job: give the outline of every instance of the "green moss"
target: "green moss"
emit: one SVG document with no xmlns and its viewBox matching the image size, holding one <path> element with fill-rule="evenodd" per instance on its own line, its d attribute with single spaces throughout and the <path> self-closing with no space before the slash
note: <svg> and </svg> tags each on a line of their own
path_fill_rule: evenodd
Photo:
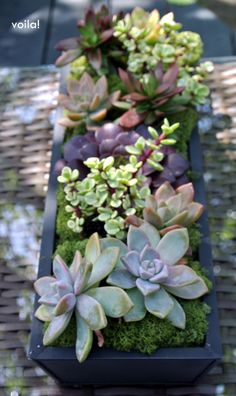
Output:
<svg viewBox="0 0 236 396">
<path fill-rule="evenodd" d="M 127 323 L 123 321 L 120 323 L 117 319 L 108 318 L 108 326 L 102 331 L 105 339 L 105 346 L 124 351 L 136 350 L 141 352 L 150 354 L 162 347 L 177 347 L 203 345 L 207 329 L 207 315 L 209 312 L 209 307 L 204 303 L 199 300 L 187 301 L 182 300 L 181 303 L 185 311 L 187 320 L 185 329 L 181 330 L 174 327 L 166 320 L 162 320 L 148 313 L 142 321 Z M 73 317 L 69 325 L 62 335 L 57 339 L 53 345 L 63 347 L 75 346 L 76 328 L 75 318 Z"/>
<path fill-rule="evenodd" d="M 66 262 L 69 266 L 72 261 L 76 250 L 79 250 L 81 253 L 83 257 L 85 250 L 85 249 L 88 239 L 85 239 L 81 240 L 76 240 L 70 241 L 72 240 L 66 240 L 66 241 L 62 243 L 57 245 L 54 255 L 60 255 L 65 262 Z"/>
<path fill-rule="evenodd" d="M 193 253 L 195 253 L 197 250 L 200 244 L 201 238 L 201 233 L 199 228 L 200 228 L 199 224 L 195 223 L 194 223 L 188 227 L 189 239 L 189 243 L 191 247 Z"/>
<path fill-rule="evenodd" d="M 57 212 L 56 227 L 56 233 L 58 237 L 60 244 L 60 241 L 70 240 L 71 241 L 78 240 L 78 234 L 74 233 L 71 229 L 68 228 L 67 223 L 70 218 L 71 215 L 65 211 L 65 207 L 67 203 L 65 199 L 64 193 L 62 185 L 58 185 L 57 198 L 58 208 Z"/>
<path fill-rule="evenodd" d="M 208 278 L 208 274 L 206 269 L 201 265 L 199 261 L 195 260 L 191 260 L 188 264 L 205 282 L 209 290 L 213 289 L 212 288 L 212 283 L 210 279 Z"/>
<path fill-rule="evenodd" d="M 196 124 L 198 119 L 198 115 L 196 111 L 194 109 L 190 108 L 181 112 L 173 114 L 167 117 L 170 123 L 171 124 L 179 121 L 180 125 L 175 134 L 173 134 L 173 136 L 176 140 L 175 148 L 186 157 L 188 156 L 188 143 L 190 139 L 191 135 L 192 132 Z"/>
</svg>

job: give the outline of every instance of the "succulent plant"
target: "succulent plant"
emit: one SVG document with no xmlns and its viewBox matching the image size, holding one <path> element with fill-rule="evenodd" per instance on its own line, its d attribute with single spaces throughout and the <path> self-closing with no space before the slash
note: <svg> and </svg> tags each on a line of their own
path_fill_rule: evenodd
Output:
<svg viewBox="0 0 236 396">
<path fill-rule="evenodd" d="M 181 97 L 178 95 L 185 89 L 182 87 L 177 87 L 177 78 L 179 70 L 177 65 L 171 65 L 165 73 L 163 69 L 161 62 L 157 66 L 154 71 L 145 76 L 144 81 L 142 82 L 129 72 L 120 69 L 119 72 L 121 79 L 127 88 L 128 94 L 121 99 L 121 101 L 116 103 L 116 106 L 127 108 L 128 106 L 129 110 L 122 115 L 119 120 L 120 125 L 126 128 L 132 128 L 143 122 L 149 125 L 154 123 L 157 120 L 164 115 L 181 109 Z"/>
<path fill-rule="evenodd" d="M 56 49 L 63 52 L 61 56 L 56 61 L 56 66 L 63 66 L 73 61 L 82 55 L 87 57 L 89 64 L 97 71 L 101 68 L 103 59 L 103 51 L 107 49 L 107 45 L 112 43 L 114 47 L 113 27 L 112 18 L 106 6 L 102 6 L 100 10 L 96 13 L 91 7 L 85 12 L 85 19 L 78 21 L 79 36 L 77 37 L 66 39 L 61 41 L 57 44 Z M 116 47 L 119 47 L 119 42 L 116 42 Z"/>
<path fill-rule="evenodd" d="M 151 195 L 146 198 L 146 205 L 143 211 L 143 216 L 144 220 L 160 229 L 171 226 L 178 225 L 186 227 L 195 222 L 199 219 L 204 210 L 204 206 L 201 204 L 193 201 L 194 197 L 194 189 L 192 183 L 185 184 L 179 187 L 175 191 L 168 181 L 166 182 L 158 188 L 154 195 Z"/>
<path fill-rule="evenodd" d="M 65 185 L 64 192 L 68 204 L 65 209 L 67 212 L 71 213 L 71 217 L 67 224 L 73 231 L 78 233 L 82 232 L 85 224 L 85 220 L 100 221 L 104 224 L 104 228 L 107 234 L 114 235 L 121 240 L 124 236 L 126 227 L 125 220 L 127 216 L 135 213 L 139 214 L 143 208 L 145 203 L 145 199 L 150 193 L 149 187 L 145 185 L 145 176 L 137 174 L 142 162 L 137 161 L 136 157 L 130 155 L 129 160 L 125 165 L 116 165 L 113 156 L 100 160 L 93 156 L 83 163 L 89 168 L 90 172 L 83 180 L 79 181 L 79 171 L 76 169 L 72 171 L 69 167 L 64 167 L 62 172 L 58 179 L 59 182 Z"/>
<path fill-rule="evenodd" d="M 171 146 L 177 142 L 169 136 L 178 129 L 180 123 L 176 123 L 171 126 L 166 118 L 164 121 L 161 127 L 161 132 L 156 131 L 153 127 L 148 127 L 144 125 L 137 127 L 136 131 L 141 137 L 135 142 L 133 146 L 127 146 L 126 149 L 129 153 L 137 156 L 138 161 L 142 161 L 142 166 L 139 172 L 147 176 L 152 190 L 158 187 L 166 181 L 168 181 L 175 186 L 188 182 L 188 179 L 186 173 L 189 167 L 188 161 Z"/>
<path fill-rule="evenodd" d="M 139 137 L 139 134 L 134 131 L 127 132 L 121 127 L 113 123 L 106 123 L 94 132 L 88 132 L 84 135 L 79 135 L 74 137 L 67 142 L 64 147 L 64 165 L 68 166 L 72 169 L 78 169 L 80 173 L 80 177 L 83 178 L 89 173 L 89 169 L 84 165 L 84 161 L 91 157 L 95 157 L 102 159 L 111 156 L 115 157 L 120 156 L 127 157 L 128 155 L 125 147 L 128 145 L 133 145 Z"/>
<path fill-rule="evenodd" d="M 112 107 L 113 103 L 119 98 L 120 92 L 116 91 L 109 96 L 107 80 L 105 76 L 103 76 L 95 83 L 92 78 L 88 73 L 84 73 L 79 81 L 72 79 L 68 81 L 68 95 L 61 94 L 59 98 L 59 103 L 67 110 L 66 117 L 59 121 L 61 125 L 68 127 L 74 127 L 84 123 L 86 124 L 87 128 L 92 129 L 96 128 L 102 120 L 106 118 L 108 110 Z"/>
<path fill-rule="evenodd" d="M 129 311 L 133 305 L 127 294 L 121 288 L 107 286 L 99 287 L 99 282 L 105 278 L 114 268 L 118 259 L 119 251 L 118 247 L 109 247 L 102 250 L 99 239 L 96 233 L 90 237 L 87 244 L 84 258 L 83 259 L 79 251 L 76 252 L 72 263 L 70 267 L 57 255 L 53 262 L 53 272 L 54 276 L 46 276 L 38 279 L 34 285 L 36 291 L 40 297 L 39 301 L 40 305 L 35 314 L 38 319 L 43 321 L 50 322 L 44 334 L 43 340 L 43 344 L 47 346 L 53 343 L 62 333 L 68 325 L 73 314 L 75 313 L 77 327 L 76 350 L 76 355 L 79 362 L 83 362 L 87 357 L 91 349 L 93 340 L 93 331 L 97 332 L 100 342 L 102 337 L 99 331 L 107 325 L 106 315 L 117 318 L 121 317 Z"/>
<path fill-rule="evenodd" d="M 185 228 L 177 229 L 170 231 L 161 238 L 157 230 L 151 225 L 145 222 L 138 228 L 130 225 L 127 238 L 127 245 L 122 246 L 122 253 L 115 269 L 111 273 L 107 279 L 108 283 L 125 289 L 133 302 L 135 306 L 123 317 L 127 321 L 135 321 L 143 319 L 147 311 L 161 319 L 167 319 L 175 326 L 184 330 L 186 322 L 185 312 L 175 297 L 186 299 L 197 299 L 209 291 L 203 279 L 197 275 L 195 271 L 186 265 L 179 264 L 179 262 L 188 250 L 189 244 L 188 232 Z M 106 242 L 106 246 L 113 246 L 113 240 L 108 238 Z"/>
</svg>

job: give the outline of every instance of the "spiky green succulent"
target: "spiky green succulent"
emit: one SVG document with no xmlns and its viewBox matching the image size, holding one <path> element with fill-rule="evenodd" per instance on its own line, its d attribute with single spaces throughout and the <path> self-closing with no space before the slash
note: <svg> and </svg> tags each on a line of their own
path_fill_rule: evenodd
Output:
<svg viewBox="0 0 236 396">
<path fill-rule="evenodd" d="M 146 311 L 162 319 L 167 319 L 175 326 L 184 330 L 186 321 L 185 312 L 175 297 L 186 299 L 197 299 L 209 291 L 203 279 L 196 274 L 194 270 L 187 266 L 179 263 L 187 251 L 189 246 L 189 239 L 187 229 L 183 228 L 170 231 L 161 239 L 158 231 L 151 225 L 146 222 L 139 227 L 130 226 L 127 238 L 127 245 L 122 246 L 122 252 L 121 257 L 115 269 L 109 276 L 107 280 L 108 283 L 125 289 L 133 302 L 135 306 L 123 317 L 127 321 L 134 321 L 141 320 L 145 317 Z M 113 240 L 107 240 L 105 246 L 113 246 Z"/>
<path fill-rule="evenodd" d="M 86 71 L 78 82 L 78 80 L 70 79 L 67 86 L 68 91 L 68 95 L 61 94 L 59 98 L 59 102 L 66 110 L 65 117 L 59 120 L 60 124 L 67 127 L 74 127 L 84 123 L 88 129 L 94 129 L 106 118 L 108 111 L 112 106 L 115 101 L 119 98 L 120 92 L 118 91 L 111 94 L 108 93 L 108 87 L 107 78 L 104 76 L 100 77 L 96 83 Z"/>
<path fill-rule="evenodd" d="M 120 250 L 116 247 L 109 247 L 102 250 L 99 239 L 96 233 L 89 238 L 83 259 L 79 251 L 76 252 L 72 263 L 70 267 L 57 255 L 53 262 L 53 272 L 54 276 L 46 276 L 38 279 L 34 284 L 36 291 L 40 297 L 39 302 L 41 304 L 35 313 L 35 316 L 42 321 L 50 322 L 44 334 L 43 343 L 46 346 L 51 344 L 61 335 L 68 325 L 73 314 L 75 313 L 77 326 L 76 355 L 79 362 L 83 362 L 87 357 L 92 347 L 93 337 L 93 331 L 97 332 L 107 326 L 106 315 L 115 318 L 121 317 L 129 311 L 133 305 L 127 294 L 121 288 L 107 286 L 99 287 L 99 282 L 105 278 L 113 269 L 117 262 Z M 98 333 L 101 343 L 102 335 Z"/>
</svg>

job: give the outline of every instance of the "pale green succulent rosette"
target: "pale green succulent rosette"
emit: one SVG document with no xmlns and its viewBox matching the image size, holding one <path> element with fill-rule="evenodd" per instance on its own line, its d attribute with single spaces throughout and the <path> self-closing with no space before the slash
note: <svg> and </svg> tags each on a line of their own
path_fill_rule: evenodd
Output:
<svg viewBox="0 0 236 396">
<path fill-rule="evenodd" d="M 77 328 L 76 351 L 76 355 L 79 362 L 83 362 L 87 357 L 92 347 L 93 337 L 93 331 L 97 332 L 107 326 L 107 320 L 106 316 L 117 318 L 124 316 L 133 307 L 133 303 L 125 291 L 117 287 L 113 287 L 109 286 L 99 287 L 99 283 L 112 271 L 117 263 L 119 256 L 119 249 L 116 247 L 107 247 L 102 250 L 97 232 L 90 237 L 86 246 L 85 256 L 83 259 L 79 251 L 75 252 L 74 260 L 69 268 L 60 257 L 56 256 L 53 262 L 53 276 L 42 277 L 35 282 L 35 288 L 40 297 L 39 301 L 40 305 L 35 314 L 38 319 L 42 321 L 50 322 L 44 334 L 43 343 L 46 346 L 51 344 L 61 335 L 68 325 L 73 314 L 75 311 Z"/>
<path fill-rule="evenodd" d="M 167 319 L 175 326 L 181 329 L 185 329 L 186 321 L 185 312 L 175 297 L 189 300 L 198 298 L 208 292 L 208 288 L 202 278 L 198 276 L 194 270 L 187 266 L 177 263 L 183 258 L 189 247 L 189 240 L 188 233 L 186 228 L 177 229 L 170 231 L 161 239 L 159 233 L 151 224 L 145 222 L 139 227 L 130 226 L 128 233 L 126 249 L 123 247 L 123 254 L 114 271 L 107 278 L 108 283 L 125 289 L 135 306 L 123 317 L 127 321 L 135 321 L 142 320 L 145 316 L 147 311 L 161 319 Z M 107 239 L 105 244 L 112 247 L 112 240 Z"/>
</svg>

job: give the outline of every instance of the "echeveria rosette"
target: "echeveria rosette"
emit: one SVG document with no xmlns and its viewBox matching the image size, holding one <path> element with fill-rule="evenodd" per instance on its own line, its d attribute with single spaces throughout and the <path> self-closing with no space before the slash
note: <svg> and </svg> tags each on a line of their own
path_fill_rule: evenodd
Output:
<svg viewBox="0 0 236 396">
<path fill-rule="evenodd" d="M 194 189 L 192 183 L 188 183 L 179 187 L 175 190 L 170 184 L 169 182 L 166 182 L 157 189 L 154 195 L 149 195 L 146 199 L 145 207 L 143 211 L 143 219 L 159 229 L 176 225 L 181 226 L 188 227 L 199 219 L 204 210 L 204 206 L 200 203 L 194 201 Z"/>
<path fill-rule="evenodd" d="M 86 359 L 91 349 L 93 340 L 93 331 L 97 332 L 107 326 L 106 315 L 112 317 L 121 317 L 129 311 L 133 304 L 127 294 L 121 288 L 107 286 L 99 287 L 99 283 L 113 270 L 117 262 L 119 255 L 119 249 L 116 247 L 109 247 L 102 250 L 97 232 L 90 237 L 86 246 L 85 255 L 83 259 L 79 251 L 75 252 L 74 260 L 69 268 L 60 256 L 56 256 L 53 262 L 53 272 L 54 276 L 48 276 L 40 278 L 35 282 L 35 288 L 40 297 L 39 301 L 40 305 L 35 314 L 38 319 L 43 321 L 50 322 L 44 334 L 43 343 L 46 347 L 51 344 L 61 335 L 68 325 L 73 314 L 75 312 L 77 329 L 76 350 L 77 359 L 82 362 Z"/>
<path fill-rule="evenodd" d="M 145 222 L 138 228 L 131 225 L 128 232 L 126 250 L 115 270 L 110 274 L 107 280 L 108 283 L 125 289 L 133 302 L 135 306 L 123 317 L 127 321 L 136 321 L 144 318 L 147 311 L 161 319 L 167 319 L 175 326 L 184 330 L 186 323 L 186 319 L 184 311 L 180 304 L 175 297 L 186 299 L 196 299 L 208 292 L 208 288 L 202 278 L 197 275 L 194 270 L 187 266 L 179 263 L 187 251 L 189 246 L 189 239 L 187 230 L 185 228 L 173 230 L 169 232 L 161 239 L 157 230 L 151 225 Z M 106 245 L 110 245 L 107 241 Z"/>
<path fill-rule="evenodd" d="M 68 95 L 61 94 L 59 97 L 59 102 L 66 110 L 65 117 L 59 120 L 60 124 L 66 127 L 71 128 L 75 127 L 84 123 L 88 129 L 96 129 L 106 117 L 108 111 L 119 98 L 120 92 L 118 91 L 109 94 L 108 89 L 108 84 L 107 79 L 104 75 L 95 82 L 89 74 L 86 71 L 79 80 L 71 79 L 69 80 L 67 85 Z"/>
</svg>

